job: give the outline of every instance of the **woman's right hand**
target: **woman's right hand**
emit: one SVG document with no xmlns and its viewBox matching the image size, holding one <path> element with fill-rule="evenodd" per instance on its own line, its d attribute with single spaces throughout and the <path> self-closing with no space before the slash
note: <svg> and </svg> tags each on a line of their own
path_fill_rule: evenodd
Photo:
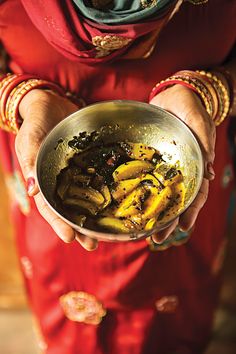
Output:
<svg viewBox="0 0 236 354">
<path fill-rule="evenodd" d="M 76 231 L 67 224 L 60 218 L 48 207 L 41 194 L 36 184 L 35 171 L 35 166 L 36 158 L 40 145 L 43 140 L 53 127 L 67 116 L 74 112 L 79 108 L 69 100 L 60 96 L 53 92 L 44 90 L 34 89 L 27 94 L 22 100 L 19 107 L 20 114 L 23 120 L 22 125 L 16 138 L 15 145 L 16 153 L 25 179 L 27 183 L 28 194 L 34 197 L 39 212 L 54 230 L 59 237 L 65 242 L 70 242 L 75 239 L 87 250 L 94 250 L 97 246 L 97 241 L 81 234 Z"/>
<path fill-rule="evenodd" d="M 181 119 L 184 123 L 188 125 L 197 138 L 202 150 L 204 165 L 204 176 L 202 184 L 198 193 L 195 199 L 185 212 L 168 227 L 165 229 L 152 236 L 153 240 L 157 242 L 162 242 L 170 236 L 177 226 L 184 231 L 188 231 L 192 229 L 195 223 L 199 213 L 207 200 L 209 187 L 209 181 L 213 180 L 215 175 L 213 169 L 213 165 L 215 154 L 216 129 L 213 121 L 206 111 L 198 96 L 191 90 L 181 85 L 174 85 L 163 91 L 155 96 L 150 103 L 158 106 L 172 113 Z"/>
</svg>

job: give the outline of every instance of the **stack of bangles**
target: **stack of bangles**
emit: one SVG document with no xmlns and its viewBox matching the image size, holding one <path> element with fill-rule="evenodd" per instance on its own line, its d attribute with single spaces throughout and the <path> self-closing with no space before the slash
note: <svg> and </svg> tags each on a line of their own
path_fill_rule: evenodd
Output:
<svg viewBox="0 0 236 354">
<path fill-rule="evenodd" d="M 200 71 L 194 71 L 184 70 L 178 72 L 157 84 L 153 89 L 150 95 L 150 100 L 158 94 L 169 87 L 178 84 L 182 85 L 189 88 L 194 92 L 195 92 L 202 102 L 206 110 L 213 120 L 216 126 L 217 125 L 221 124 L 228 115 L 230 108 L 230 102 L 232 102 L 229 91 L 222 81 L 214 74 L 210 72 Z M 30 91 L 38 88 L 51 90 L 64 97 L 68 97 L 68 93 L 66 93 L 64 89 L 52 82 L 46 80 L 35 78 L 28 74 L 5 74 L 0 79 L 0 127 L 10 132 L 17 133 L 22 122 L 19 112 L 19 105 L 24 96 Z M 83 105 L 83 102 L 71 95 L 69 97 L 73 102 L 79 106 Z M 232 82 L 228 79 L 229 88 L 232 88 Z"/>
<path fill-rule="evenodd" d="M 5 130 L 16 134 L 18 131 L 22 122 L 19 112 L 19 106 L 21 101 L 26 94 L 31 90 L 40 88 L 44 89 L 51 90 L 63 97 L 67 97 L 68 95 L 63 88 L 52 82 L 46 80 L 34 78 L 32 75 L 26 74 L 5 74 L 0 79 L 0 127 Z M 76 103 L 73 99 L 71 100 Z"/>
<path fill-rule="evenodd" d="M 187 87 L 193 91 L 200 99 L 206 110 L 210 116 L 213 120 L 216 126 L 220 125 L 224 121 L 228 114 L 230 110 L 231 96 L 231 91 L 232 83 L 223 73 L 228 85 L 228 89 L 224 84 L 216 75 L 210 72 L 202 71 L 196 71 L 184 70 L 175 73 L 175 74 L 157 84 L 153 89 L 150 95 L 150 101 L 158 94 L 169 87 L 178 84 Z"/>
</svg>

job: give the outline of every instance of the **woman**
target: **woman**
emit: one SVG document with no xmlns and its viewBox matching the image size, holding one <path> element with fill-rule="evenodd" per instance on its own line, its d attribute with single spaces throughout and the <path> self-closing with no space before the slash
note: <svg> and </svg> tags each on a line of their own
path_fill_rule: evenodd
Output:
<svg viewBox="0 0 236 354">
<path fill-rule="evenodd" d="M 2 126 L 17 133 L 17 136 L 1 131 L 1 148 L 4 165 L 8 178 L 21 192 L 18 206 L 14 205 L 13 215 L 17 228 L 17 243 L 30 304 L 42 335 L 41 348 L 45 354 L 87 354 L 120 353 L 147 354 L 202 353 L 209 338 L 213 315 L 217 302 L 220 277 L 220 256 L 225 245 L 224 234 L 231 176 L 227 140 L 229 93 L 235 77 L 235 65 L 233 61 L 223 67 L 231 52 L 236 36 L 234 27 L 236 4 L 232 1 L 131 1 L 93 1 L 67 0 L 62 3 L 52 1 L 40 2 L 5 0 L 0 5 L 1 40 L 9 58 L 9 67 L 13 73 L 26 75 L 4 77 L 5 88 L 1 98 Z M 43 138 L 59 121 L 80 107 L 79 101 L 73 97 L 85 99 L 86 104 L 111 99 L 129 99 L 148 102 L 151 89 L 162 80 L 167 80 L 153 89 L 151 102 L 174 113 L 187 123 L 197 136 L 201 144 L 205 162 L 205 177 L 200 192 L 191 207 L 169 228 L 152 237 L 154 241 L 167 240 L 160 244 L 144 241 L 112 244 L 98 243 L 75 232 L 48 209 L 38 191 L 35 181 L 34 165 L 38 149 Z M 195 73 L 195 69 L 205 69 L 221 66 L 215 74 Z M 198 214 L 207 199 L 209 181 L 213 180 L 210 195 L 198 219 Z M 178 224 L 185 232 L 170 237 Z M 20 167 L 27 185 L 28 197 L 23 188 Z M 224 120 L 217 128 L 217 143 L 215 148 L 215 125 L 213 119 L 217 123 Z M 180 247 L 172 247 L 187 240 L 191 232 L 191 238 Z M 73 94 L 66 98 L 61 88 Z M 231 111 L 236 108 L 231 97 Z M 56 236 L 67 242 L 78 240 L 67 245 Z M 174 78 L 169 76 L 181 70 Z M 168 247 L 164 253 L 158 251 Z"/>
</svg>

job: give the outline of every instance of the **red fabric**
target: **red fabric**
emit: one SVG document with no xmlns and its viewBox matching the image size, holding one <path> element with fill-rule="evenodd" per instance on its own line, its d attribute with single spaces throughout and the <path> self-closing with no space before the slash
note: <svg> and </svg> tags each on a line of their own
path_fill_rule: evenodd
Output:
<svg viewBox="0 0 236 354">
<path fill-rule="evenodd" d="M 125 243 L 101 243 L 95 252 L 90 253 L 82 249 L 78 243 L 64 244 L 53 232 L 48 224 L 42 219 L 33 203 L 28 217 L 24 216 L 18 208 L 14 208 L 14 219 L 17 224 L 16 233 L 20 259 L 27 256 L 32 266 L 32 274 L 25 276 L 31 307 L 39 322 L 47 347 L 46 354 L 170 354 L 177 353 L 186 354 L 201 353 L 209 337 L 213 314 L 217 301 L 219 285 L 219 276 L 215 270 L 216 261 L 223 242 L 226 223 L 226 214 L 231 187 L 222 183 L 226 167 L 231 165 L 228 149 L 226 120 L 217 130 L 216 162 L 215 160 L 216 179 L 211 183 L 210 196 L 198 219 L 195 230 L 189 242 L 179 247 L 174 247 L 162 252 L 151 252 L 145 240 Z M 228 55 L 235 41 L 235 2 L 219 0 L 209 1 L 207 5 L 195 6 L 185 3 L 171 21 L 161 32 L 154 53 L 147 59 L 117 62 L 98 66 L 94 66 L 79 62 L 75 62 L 64 56 L 53 47 L 33 24 L 19 1 L 15 0 L 7 0 L 0 5 L 0 36 L 5 47 L 10 56 L 10 66 L 13 71 L 34 74 L 42 78 L 57 82 L 65 88 L 83 97 L 87 103 L 111 99 L 133 99 L 147 102 L 152 87 L 160 80 L 179 70 L 186 69 L 205 68 L 222 63 Z M 107 310 L 107 314 L 99 326 L 87 325 L 68 320 L 65 316 L 59 301 L 60 296 L 71 291 L 84 291 L 96 296 Z M 4 147 L 4 157 L 6 164 L 18 168 L 14 151 L 14 137 L 1 133 L 1 156 Z M 155 302 L 165 296 L 178 297 L 176 313 L 157 312 Z"/>
<path fill-rule="evenodd" d="M 173 9 L 172 5 L 167 13 L 163 14 L 163 16 L 152 21 L 147 21 L 142 23 L 138 23 L 126 25 L 116 25 L 110 26 L 101 24 L 97 24 L 84 18 L 78 14 L 71 0 L 66 0 L 62 2 L 50 1 L 45 0 L 36 2 L 28 0 L 21 0 L 30 18 L 46 39 L 47 41 L 67 58 L 76 61 L 84 62 L 92 64 L 107 62 L 119 57 L 129 49 L 130 45 L 137 39 L 144 36 L 149 33 L 160 28 L 165 24 L 169 14 Z M 117 35 L 132 40 L 128 45 L 121 49 L 115 51 L 104 57 L 96 58 L 97 52 L 92 43 L 92 38 L 96 36 L 104 36 L 107 35 Z"/>
</svg>

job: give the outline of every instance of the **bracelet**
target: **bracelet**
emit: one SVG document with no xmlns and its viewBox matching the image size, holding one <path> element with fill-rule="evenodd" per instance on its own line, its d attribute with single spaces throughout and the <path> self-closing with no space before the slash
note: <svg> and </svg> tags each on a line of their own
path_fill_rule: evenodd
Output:
<svg viewBox="0 0 236 354">
<path fill-rule="evenodd" d="M 45 80 L 35 79 L 31 79 L 22 82 L 18 86 L 13 89 L 8 98 L 6 104 L 6 110 L 5 115 L 7 124 L 11 131 L 17 133 L 22 122 L 22 121 L 19 115 L 19 105 L 24 96 L 33 89 L 38 88 L 50 89 L 54 91 L 63 96 L 64 96 L 64 91 L 57 85 L 51 82 Z"/>
<path fill-rule="evenodd" d="M 230 95 L 227 90 L 227 89 L 219 78 L 215 75 L 210 72 L 208 72 L 201 70 L 203 71 L 196 71 L 204 77 L 208 78 L 214 88 L 216 92 L 218 97 L 219 107 L 219 113 L 216 118 L 214 123 L 218 126 L 219 125 L 224 121 L 228 114 L 230 109 Z"/>
<path fill-rule="evenodd" d="M 228 85 L 230 101 L 230 109 L 231 109 L 233 105 L 235 100 L 236 100 L 236 83 L 233 77 L 230 72 L 229 72 L 227 68 L 223 67 L 215 67 L 214 69 L 213 67 L 213 72 L 219 73 L 224 76 L 225 79 Z"/>
<path fill-rule="evenodd" d="M 5 78 L 3 78 L 0 84 L 0 95 L 1 99 L 0 104 L 0 114 L 3 125 L 5 125 L 6 118 L 5 111 L 5 107 L 7 99 L 12 89 L 14 89 L 15 86 L 19 84 L 24 80 L 31 78 L 31 76 L 29 75 L 15 75 L 7 74 Z"/>
<path fill-rule="evenodd" d="M 171 86 L 176 85 L 174 84 L 179 84 L 186 87 L 190 88 L 191 90 L 197 94 L 204 106 L 208 114 L 212 117 L 213 115 L 213 103 L 208 93 L 205 92 L 202 86 L 201 87 L 201 88 L 192 81 L 186 78 L 178 76 L 173 75 L 165 80 L 163 80 L 155 86 L 152 90 L 150 95 L 149 100 L 150 101 L 159 93 Z"/>
<path fill-rule="evenodd" d="M 210 116 L 214 122 L 216 126 L 220 125 L 224 121 L 227 116 L 229 112 L 230 106 L 230 96 L 227 89 L 222 82 L 217 76 L 210 72 L 202 71 L 196 71 L 184 70 L 178 72 L 166 79 L 159 82 L 152 90 L 150 95 L 149 100 L 151 100 L 159 93 L 171 86 L 178 84 L 189 88 L 198 95 L 207 112 Z"/>
<path fill-rule="evenodd" d="M 198 86 L 200 90 L 204 92 L 208 98 L 209 103 L 210 102 L 212 110 L 212 114 L 210 114 L 211 116 L 214 121 L 216 117 L 218 112 L 219 107 L 218 102 L 218 98 L 215 90 L 209 80 L 203 78 L 198 72 L 187 70 L 182 70 L 184 71 L 180 71 L 175 74 L 176 75 L 186 78 Z"/>
<path fill-rule="evenodd" d="M 176 75 L 176 73 L 174 77 L 179 78 L 182 80 L 184 79 L 188 81 L 193 88 L 195 87 L 196 88 L 196 92 L 201 101 L 205 108 L 208 114 L 213 118 L 215 116 L 217 109 L 210 91 L 209 91 L 204 83 L 202 83 L 202 81 L 195 77 L 191 77 L 188 75 Z"/>
<path fill-rule="evenodd" d="M 52 82 L 45 80 L 35 78 L 28 74 L 6 74 L 0 78 L 0 127 L 9 132 L 17 133 L 22 122 L 19 112 L 19 106 L 21 101 L 26 94 L 32 90 L 37 88 L 50 89 L 58 94 L 63 97 L 68 97 L 68 95 L 63 88 Z M 73 95 L 73 101 L 75 104 L 76 99 Z"/>
</svg>

